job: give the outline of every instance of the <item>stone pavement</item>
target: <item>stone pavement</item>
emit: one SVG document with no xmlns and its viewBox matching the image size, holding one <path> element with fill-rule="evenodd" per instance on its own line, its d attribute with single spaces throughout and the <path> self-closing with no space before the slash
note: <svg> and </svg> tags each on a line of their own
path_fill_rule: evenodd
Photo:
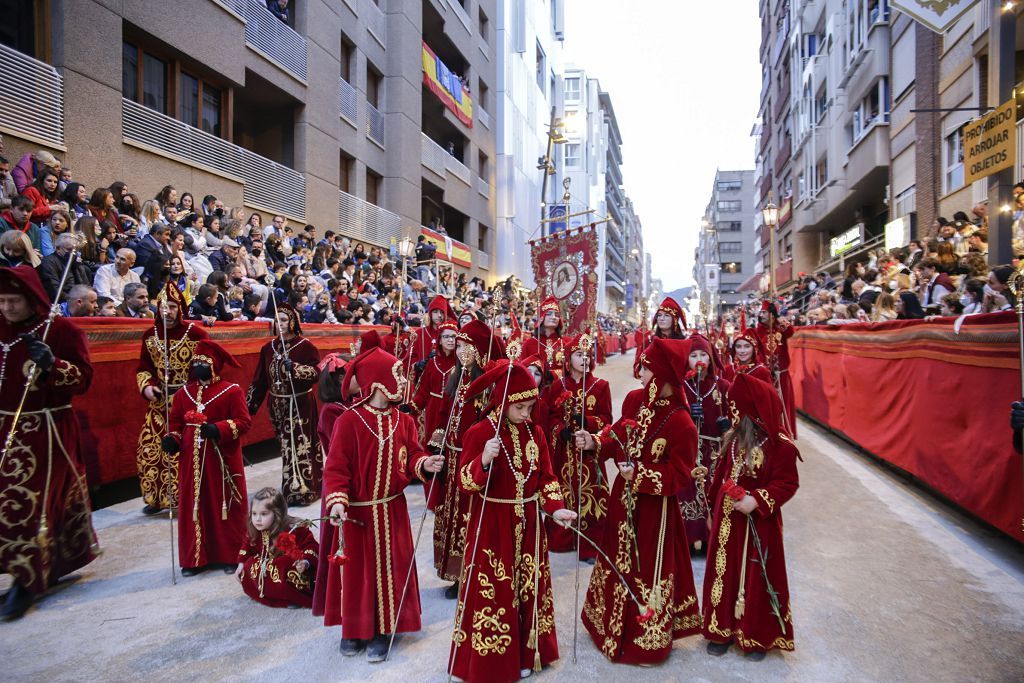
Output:
<svg viewBox="0 0 1024 683">
<path fill-rule="evenodd" d="M 1024 549 L 912 488 L 835 438 L 805 422 L 801 424 L 802 488 L 785 509 L 787 556 L 796 635 L 796 651 L 752 664 L 732 651 L 722 658 L 709 657 L 699 636 L 677 642 L 668 663 L 647 669 L 606 663 L 580 625 L 576 665 L 572 661 L 574 563 L 570 555 L 552 555 L 557 629 L 562 659 L 537 677 L 545 681 L 658 681 L 681 680 L 716 681 L 1020 681 L 1024 652 Z M 3 679 L 14 681 L 163 681 L 167 680 L 443 681 L 455 602 L 443 599 L 444 584 L 432 574 L 431 516 L 427 518 L 417 558 L 423 603 L 423 631 L 400 638 L 390 663 L 369 665 L 364 656 L 348 659 L 338 653 L 339 628 L 326 629 L 306 611 L 265 608 L 245 598 L 233 577 L 214 571 L 170 585 L 168 521 L 141 516 L 142 501 L 134 500 L 95 512 L 95 522 L 104 554 L 73 580 L 54 590 L 19 622 L 0 625 L 0 657 Z M 625 392 L 637 386 L 630 374 L 632 358 L 613 357 L 599 373 L 611 381 L 617 409 Z M 279 461 L 270 459 L 247 469 L 248 490 L 279 483 Z M 408 493 L 414 533 L 423 510 L 423 489 L 413 486 Z M 704 571 L 703 557 L 694 561 L 699 594 Z M 581 604 L 590 567 L 580 567 Z M 314 517 L 319 508 L 292 509 L 295 514 Z"/>
</svg>

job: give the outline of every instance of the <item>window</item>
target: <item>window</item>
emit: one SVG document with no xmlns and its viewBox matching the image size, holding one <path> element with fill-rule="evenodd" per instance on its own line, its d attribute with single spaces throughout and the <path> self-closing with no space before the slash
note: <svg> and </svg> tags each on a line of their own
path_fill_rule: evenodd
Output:
<svg viewBox="0 0 1024 683">
<path fill-rule="evenodd" d="M 478 227 L 478 241 L 477 248 L 483 252 L 488 252 L 489 234 L 489 228 L 481 223 Z"/>
<path fill-rule="evenodd" d="M 824 118 L 828 111 L 827 85 L 823 83 L 815 99 L 814 106 L 814 119 L 816 123 L 820 124 Z"/>
<path fill-rule="evenodd" d="M 142 83 L 142 104 L 161 113 L 166 113 L 167 93 L 167 63 L 151 54 L 145 53 L 143 61 L 144 65 Z"/>
<path fill-rule="evenodd" d="M 382 177 L 367 167 L 366 174 L 366 201 L 380 207 L 382 184 Z"/>
<path fill-rule="evenodd" d="M 720 213 L 727 213 L 738 212 L 742 211 L 742 200 L 719 200 L 717 203 L 717 208 Z"/>
<path fill-rule="evenodd" d="M 807 195 L 807 188 L 804 174 L 800 173 L 797 178 L 798 196 L 799 199 L 804 199 Z"/>
<path fill-rule="evenodd" d="M 344 192 L 351 194 L 351 187 L 355 165 L 355 160 L 351 157 L 343 155 L 340 157 L 339 180 L 339 189 Z"/>
<path fill-rule="evenodd" d="M 737 232 L 742 231 L 742 222 L 736 221 L 729 221 L 720 223 L 718 228 L 720 232 Z"/>
<path fill-rule="evenodd" d="M 570 101 L 578 101 L 581 95 L 580 88 L 580 77 L 570 77 L 565 79 L 565 100 Z"/>
<path fill-rule="evenodd" d="M 481 40 L 485 45 L 489 45 L 489 20 L 483 9 L 479 9 L 478 13 L 479 25 L 479 32 Z"/>
<path fill-rule="evenodd" d="M 717 182 L 717 188 L 718 192 L 727 192 L 742 190 L 742 180 L 724 180 Z"/>
<path fill-rule="evenodd" d="M 187 124 L 194 127 L 199 127 L 199 80 L 193 76 L 183 72 L 180 77 L 179 82 L 180 91 L 179 95 L 181 112 L 180 119 Z"/>
<path fill-rule="evenodd" d="M 743 249 L 743 243 L 738 241 L 731 241 L 727 242 L 719 242 L 719 251 L 722 253 L 742 253 Z"/>
<path fill-rule="evenodd" d="M 380 109 L 381 105 L 383 78 L 379 71 L 372 66 L 374 65 L 367 63 L 367 88 L 366 95 L 368 103 L 378 109 Z"/>
<path fill-rule="evenodd" d="M 944 195 L 964 186 L 964 173 L 962 140 L 963 126 L 946 136 L 944 143 Z"/>
<path fill-rule="evenodd" d="M 122 54 L 122 94 L 124 98 L 134 101 L 138 101 L 139 53 L 138 48 L 124 42 Z"/>
<path fill-rule="evenodd" d="M 888 77 L 881 77 L 868 93 L 854 108 L 851 129 L 851 145 L 861 140 L 873 126 L 879 123 L 885 123 L 889 121 L 889 100 Z"/>
<path fill-rule="evenodd" d="M 539 42 L 536 44 L 536 72 L 535 76 L 537 85 L 541 89 L 542 93 L 545 92 L 547 73 L 546 60 L 546 56 Z"/>
<path fill-rule="evenodd" d="M 581 153 L 582 145 L 579 143 L 567 143 L 563 146 L 565 151 L 564 159 L 565 167 L 568 168 L 579 168 L 581 164 Z"/>
<path fill-rule="evenodd" d="M 221 119 L 231 90 L 216 86 L 203 76 L 181 70 L 180 63 L 146 52 L 136 44 L 122 43 L 122 93 L 124 98 L 141 104 L 156 111 L 176 118 L 189 126 L 226 139 L 230 139 L 229 125 Z"/>
<path fill-rule="evenodd" d="M 733 274 L 742 272 L 742 263 L 736 262 L 726 262 L 720 264 L 722 273 L 725 274 Z"/>
<path fill-rule="evenodd" d="M 827 157 L 824 157 L 819 160 L 815 166 L 814 187 L 816 193 L 825 187 L 828 182 L 828 176 Z"/>
<path fill-rule="evenodd" d="M 221 136 L 221 109 L 222 95 L 220 90 L 204 83 L 202 89 L 203 96 L 202 123 L 201 129 L 213 135 Z"/>
<path fill-rule="evenodd" d="M 342 79 L 351 84 L 355 75 L 356 49 L 354 43 L 342 33 L 340 43 L 340 51 L 339 55 L 340 67 L 340 75 Z"/>
</svg>

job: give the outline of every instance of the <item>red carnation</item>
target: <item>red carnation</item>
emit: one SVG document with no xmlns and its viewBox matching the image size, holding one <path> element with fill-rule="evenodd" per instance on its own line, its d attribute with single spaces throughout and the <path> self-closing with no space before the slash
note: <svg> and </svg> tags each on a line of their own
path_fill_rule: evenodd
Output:
<svg viewBox="0 0 1024 683">
<path fill-rule="evenodd" d="M 294 534 L 287 532 L 283 532 L 277 536 L 275 544 L 276 549 L 283 555 L 294 561 L 302 560 L 302 552 L 298 545 Z"/>
<path fill-rule="evenodd" d="M 707 366 L 705 363 L 701 362 L 696 364 L 696 371 L 700 373 L 702 373 L 706 371 Z"/>
<path fill-rule="evenodd" d="M 730 498 L 737 501 L 742 500 L 747 494 L 745 488 L 739 485 L 731 479 L 727 479 L 723 485 L 725 494 Z"/>
<path fill-rule="evenodd" d="M 349 558 L 344 552 L 343 548 L 339 548 L 339 550 L 329 558 L 329 564 L 333 567 L 340 567 L 346 564 Z"/>
<path fill-rule="evenodd" d="M 637 623 L 641 625 L 645 624 L 653 618 L 655 613 L 652 607 L 648 606 L 644 612 L 636 617 Z"/>
<path fill-rule="evenodd" d="M 621 423 L 625 429 L 629 430 L 634 429 L 639 425 L 635 420 L 631 419 L 625 419 L 621 421 Z"/>
<path fill-rule="evenodd" d="M 186 412 L 185 417 L 186 423 L 195 424 L 202 424 L 208 422 L 207 416 L 203 413 L 193 410 Z"/>
<path fill-rule="evenodd" d="M 688 380 L 693 378 L 696 376 L 696 372 L 693 370 L 689 370 L 685 375 L 684 379 Z"/>
<path fill-rule="evenodd" d="M 602 438 L 608 438 L 612 431 L 612 425 L 607 425 L 600 430 L 599 435 Z"/>
<path fill-rule="evenodd" d="M 571 398 L 572 394 L 566 390 L 561 393 L 553 402 L 553 406 L 556 410 L 561 408 L 565 402 Z"/>
</svg>

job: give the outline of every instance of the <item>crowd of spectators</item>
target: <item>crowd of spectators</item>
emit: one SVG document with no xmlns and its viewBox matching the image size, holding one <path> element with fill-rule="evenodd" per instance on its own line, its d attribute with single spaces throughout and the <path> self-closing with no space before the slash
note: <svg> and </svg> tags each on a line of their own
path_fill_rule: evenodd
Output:
<svg viewBox="0 0 1024 683">
<path fill-rule="evenodd" d="M 329 229 L 321 234 L 315 226 L 292 224 L 283 216 L 275 216 L 265 225 L 261 214 L 227 206 L 214 194 L 198 195 L 166 185 L 150 199 L 142 200 L 124 180 L 93 189 L 73 180 L 72 172 L 50 153 L 41 151 L 23 156 L 13 167 L 0 155 L 0 266 L 30 265 L 37 268 L 50 297 L 61 304 L 64 315 L 83 316 L 93 315 L 152 318 L 155 313 L 154 301 L 168 281 L 173 282 L 189 305 L 186 317 L 212 325 L 233 320 L 256 320 L 272 316 L 274 302 L 288 302 L 307 323 L 418 325 L 432 296 L 440 292 L 448 296 L 456 310 L 502 325 L 501 316 L 523 291 L 513 277 L 488 289 L 481 279 L 436 266 L 436 246 L 420 235 L 414 255 L 404 265 L 395 247 L 368 246 Z M 58 293 L 68 254 L 77 248 L 81 255 Z M 532 315 L 532 305 L 524 303 L 519 315 Z"/>
<path fill-rule="evenodd" d="M 989 313 L 1013 308 L 1015 300 L 1008 283 L 1015 268 L 1011 265 L 990 265 L 988 259 L 988 218 L 985 204 L 978 204 L 972 210 L 973 219 L 963 212 L 957 212 L 951 221 L 940 216 L 933 226 L 934 239 L 912 241 L 905 247 L 887 250 L 882 248 L 871 251 L 865 258 L 848 260 L 838 280 L 825 272 L 799 275 L 795 288 L 782 299 L 782 309 L 797 325 L 829 325 Z M 1015 215 L 1012 246 L 1014 255 L 1024 253 L 1024 183 L 1014 187 L 1018 210 Z"/>
</svg>

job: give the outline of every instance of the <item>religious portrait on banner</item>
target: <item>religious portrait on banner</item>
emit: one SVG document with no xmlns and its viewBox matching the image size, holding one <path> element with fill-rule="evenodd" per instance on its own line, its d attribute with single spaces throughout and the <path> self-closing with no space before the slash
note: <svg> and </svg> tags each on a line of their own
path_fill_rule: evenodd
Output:
<svg viewBox="0 0 1024 683">
<path fill-rule="evenodd" d="M 552 296 L 557 299 L 563 312 L 566 334 L 578 334 L 596 325 L 597 271 L 597 236 L 593 225 L 582 228 L 559 232 L 531 242 L 533 268 L 541 299 Z"/>
</svg>

